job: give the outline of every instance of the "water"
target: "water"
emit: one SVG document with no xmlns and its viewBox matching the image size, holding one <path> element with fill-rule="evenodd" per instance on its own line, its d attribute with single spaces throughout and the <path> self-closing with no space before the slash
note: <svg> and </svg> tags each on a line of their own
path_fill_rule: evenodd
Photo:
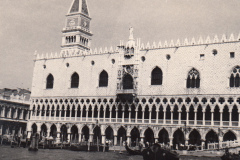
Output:
<svg viewBox="0 0 240 160">
<path fill-rule="evenodd" d="M 29 152 L 27 148 L 21 148 L 15 147 L 17 148 L 12 148 L 9 146 L 0 146 L 0 159 L 3 160 L 49 160 L 47 159 L 54 160 L 143 160 L 142 156 L 133 156 L 126 154 L 128 153 L 119 154 L 119 152 L 112 152 L 114 151 L 106 152 L 79 152 L 67 150 L 55 149 L 56 150 L 50 149 L 40 149 L 36 152 L 30 151 Z"/>
<path fill-rule="evenodd" d="M 30 151 L 29 152 L 27 148 L 17 148 L 19 147 L 12 148 L 9 146 L 1 146 L 0 144 L 0 160 L 143 160 L 142 156 L 136 156 L 130 155 L 125 152 L 119 155 L 119 151 L 113 152 L 114 151 L 106 152 L 89 152 L 73 151 L 61 149 L 40 149 L 36 152 Z M 185 156 L 180 156 L 180 160 L 219 160 L 222 158 L 218 157 L 205 157 Z"/>
</svg>

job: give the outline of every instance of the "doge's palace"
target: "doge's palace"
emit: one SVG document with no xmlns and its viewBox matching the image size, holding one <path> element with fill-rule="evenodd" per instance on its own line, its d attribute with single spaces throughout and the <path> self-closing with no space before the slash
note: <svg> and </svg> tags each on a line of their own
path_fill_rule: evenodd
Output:
<svg viewBox="0 0 240 160">
<path fill-rule="evenodd" d="M 134 29 L 130 26 L 128 42 L 121 41 L 119 46 L 96 49 L 91 49 L 91 40 L 94 36 L 90 30 L 91 19 L 86 0 L 74 0 L 66 16 L 66 24 L 62 31 L 62 47 L 61 52 L 42 55 L 36 55 L 34 68 L 30 109 L 31 115 L 27 125 L 28 137 L 37 132 L 42 136 L 53 137 L 56 142 L 64 142 L 69 143 L 87 141 L 93 142 L 100 138 L 102 144 L 107 140 L 112 140 L 114 145 L 119 145 L 121 139 L 129 144 L 139 141 L 152 143 L 156 142 L 168 144 L 175 149 L 182 145 L 195 145 L 208 149 L 210 143 L 216 143 L 223 144 L 227 141 L 240 140 L 240 61 L 240 35 L 226 35 L 202 38 L 203 37 L 173 41 L 167 41 L 142 44 L 139 38 L 134 39 Z"/>
</svg>

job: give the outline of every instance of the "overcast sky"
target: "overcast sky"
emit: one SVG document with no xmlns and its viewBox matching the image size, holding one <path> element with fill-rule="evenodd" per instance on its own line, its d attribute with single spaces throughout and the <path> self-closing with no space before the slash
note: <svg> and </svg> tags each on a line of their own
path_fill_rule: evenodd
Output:
<svg viewBox="0 0 240 160">
<path fill-rule="evenodd" d="M 228 37 L 232 33 L 238 36 L 240 29 L 240 0 L 88 0 L 88 6 L 91 18 L 91 30 L 94 34 L 92 38 L 92 48 L 107 47 L 113 46 L 114 48 L 118 45 L 120 40 L 127 40 L 130 26 L 134 27 L 134 38 L 141 38 L 141 41 L 146 44 L 149 40 L 150 43 L 174 39 L 173 40 L 196 37 L 202 36 L 205 37 L 209 35 L 212 37 L 216 34 L 220 36 L 225 33 Z M 27 88 L 31 89 L 32 75 L 34 64 L 34 52 L 42 53 L 59 52 L 61 43 L 61 31 L 65 24 L 65 17 L 73 0 L 0 0 L 0 88 Z"/>
</svg>

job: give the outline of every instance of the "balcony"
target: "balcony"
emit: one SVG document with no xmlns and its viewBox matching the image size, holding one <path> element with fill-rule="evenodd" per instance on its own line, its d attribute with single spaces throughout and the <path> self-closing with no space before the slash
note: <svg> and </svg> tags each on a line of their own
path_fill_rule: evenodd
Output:
<svg viewBox="0 0 240 160">
<path fill-rule="evenodd" d="M 121 90 L 117 90 L 117 94 L 136 94 L 136 89 L 119 89 Z"/>
</svg>

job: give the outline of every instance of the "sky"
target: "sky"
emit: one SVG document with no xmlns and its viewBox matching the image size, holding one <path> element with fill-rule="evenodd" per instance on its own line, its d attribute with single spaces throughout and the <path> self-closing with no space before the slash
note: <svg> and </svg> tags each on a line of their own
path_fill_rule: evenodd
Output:
<svg viewBox="0 0 240 160">
<path fill-rule="evenodd" d="M 240 31 L 240 0 L 87 0 L 89 12 L 92 19 L 90 29 L 93 33 L 91 48 L 100 48 L 111 47 L 115 48 L 119 44 L 121 40 L 127 41 L 129 34 L 129 29 L 132 25 L 134 29 L 134 38 L 141 38 L 141 42 L 145 44 L 148 42 L 152 43 L 162 41 L 173 39 L 175 42 L 178 38 L 181 40 L 194 37 L 197 38 L 210 36 L 212 39 L 216 33 L 220 38 L 223 33 L 229 36 L 232 32 L 237 36 Z M 0 0 L 0 88 L 20 88 L 31 89 L 32 77 L 34 65 L 34 52 L 41 53 L 60 52 L 61 38 L 62 34 L 61 31 L 64 27 L 65 23 L 65 17 L 73 0 Z"/>
</svg>

